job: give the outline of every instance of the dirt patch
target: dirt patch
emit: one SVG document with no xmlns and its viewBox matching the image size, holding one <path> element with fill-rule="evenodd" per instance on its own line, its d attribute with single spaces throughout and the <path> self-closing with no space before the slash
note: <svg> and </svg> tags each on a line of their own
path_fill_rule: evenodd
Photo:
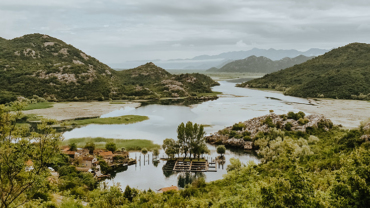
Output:
<svg viewBox="0 0 370 208">
<path fill-rule="evenodd" d="M 63 120 L 67 120 L 79 118 L 92 117 L 97 117 L 107 113 L 127 107 L 139 107 L 140 103 L 115 104 L 111 104 L 108 102 L 70 102 L 68 103 L 55 103 L 52 108 L 42 109 L 38 109 L 26 111 L 25 110 L 24 114 L 34 114 L 42 116 L 46 118 L 56 119 L 60 121 Z"/>
<path fill-rule="evenodd" d="M 332 120 L 334 124 L 342 124 L 346 128 L 350 128 L 350 129 L 359 127 L 361 121 L 365 121 L 370 118 L 370 102 L 366 101 L 354 100 L 327 99 L 326 99 L 309 99 L 309 102 L 314 105 L 297 104 L 293 104 L 295 108 L 311 114 L 321 114 L 328 118 Z"/>
</svg>

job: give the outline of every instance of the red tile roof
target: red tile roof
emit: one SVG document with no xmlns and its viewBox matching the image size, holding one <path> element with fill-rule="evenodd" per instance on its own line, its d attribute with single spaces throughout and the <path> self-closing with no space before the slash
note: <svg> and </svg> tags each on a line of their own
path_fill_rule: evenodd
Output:
<svg viewBox="0 0 370 208">
<path fill-rule="evenodd" d="M 27 165 L 25 166 L 33 166 L 33 164 L 32 160 L 28 160 L 25 164 Z"/>
<path fill-rule="evenodd" d="M 169 187 L 161 188 L 160 190 L 164 192 L 173 190 L 178 191 L 178 187 L 176 186 L 173 186 Z"/>
<path fill-rule="evenodd" d="M 100 152 L 99 155 L 102 156 L 113 156 L 113 153 L 110 151 L 106 151 L 108 152 Z"/>
<path fill-rule="evenodd" d="M 90 161 L 91 161 L 95 158 L 91 157 L 83 157 L 83 160 Z"/>
</svg>

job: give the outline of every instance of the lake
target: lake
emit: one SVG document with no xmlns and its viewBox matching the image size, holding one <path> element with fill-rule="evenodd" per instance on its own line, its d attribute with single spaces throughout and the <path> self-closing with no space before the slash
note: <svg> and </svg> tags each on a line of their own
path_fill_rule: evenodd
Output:
<svg viewBox="0 0 370 208">
<path fill-rule="evenodd" d="M 220 86 L 213 87 L 214 91 L 223 92 L 219 99 L 189 106 L 152 104 L 143 106 L 136 108 L 126 108 L 114 111 L 100 117 L 112 117 L 126 115 L 144 115 L 149 117 L 149 120 L 138 123 L 126 125 L 97 125 L 93 124 L 64 133 L 65 139 L 85 137 L 99 137 L 125 139 L 148 139 L 158 144 L 162 144 L 163 140 L 167 138 L 177 139 L 176 128 L 182 122 L 193 121 L 191 122 L 210 126 L 204 129 L 208 135 L 235 123 L 268 114 L 269 110 L 273 110 L 277 114 L 282 114 L 291 111 L 300 111 L 293 107 L 292 103 L 301 103 L 309 105 L 306 99 L 288 96 L 279 93 L 243 88 L 239 88 L 235 87 L 235 83 L 224 81 L 220 81 Z M 140 159 L 136 165 L 130 166 L 124 171 L 116 174 L 113 178 L 105 181 L 110 185 L 118 182 L 124 190 L 126 185 L 141 189 L 149 189 L 156 190 L 160 188 L 175 185 L 182 187 L 186 184 L 191 182 L 198 177 L 204 177 L 207 182 L 222 179 L 222 175 L 226 173 L 226 168 L 229 163 L 229 159 L 233 157 L 240 159 L 242 163 L 247 164 L 250 160 L 257 164 L 260 162 L 254 152 L 248 152 L 241 150 L 228 148 L 225 155 L 226 161 L 224 165 L 219 165 L 217 172 L 207 172 L 199 174 L 189 173 L 173 173 L 163 172 L 162 168 L 166 161 L 161 161 L 157 164 L 152 163 L 152 154 L 148 153 L 145 160 L 142 154 L 138 152 L 130 152 L 130 157 Z M 217 155 L 215 146 L 207 145 L 212 152 L 208 156 L 209 159 L 214 159 Z M 162 150 L 160 157 L 165 156 Z"/>
</svg>

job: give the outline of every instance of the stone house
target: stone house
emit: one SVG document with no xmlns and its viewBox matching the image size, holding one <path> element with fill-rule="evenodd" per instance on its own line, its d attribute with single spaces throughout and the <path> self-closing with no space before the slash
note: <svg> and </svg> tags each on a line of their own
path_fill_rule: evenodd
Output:
<svg viewBox="0 0 370 208">
<path fill-rule="evenodd" d="M 105 152 L 100 152 L 99 155 L 100 156 L 104 159 L 104 161 L 108 163 L 109 164 L 113 163 L 113 156 L 114 156 L 112 152 L 113 151 L 107 151 Z"/>
<path fill-rule="evenodd" d="M 94 166 L 96 166 L 97 160 L 97 158 L 89 157 L 83 157 L 81 164 L 82 167 L 85 167 L 90 169 Z"/>
</svg>

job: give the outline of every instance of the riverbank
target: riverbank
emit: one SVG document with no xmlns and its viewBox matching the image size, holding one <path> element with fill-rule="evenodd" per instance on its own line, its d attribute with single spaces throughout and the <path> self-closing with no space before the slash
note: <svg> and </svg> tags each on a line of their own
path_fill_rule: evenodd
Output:
<svg viewBox="0 0 370 208">
<path fill-rule="evenodd" d="M 62 145 L 67 145 L 72 143 L 76 143 L 77 147 L 82 148 L 86 145 L 87 142 L 95 142 L 93 143 L 97 146 L 94 147 L 98 149 L 103 149 L 105 148 L 105 144 L 109 142 L 112 142 L 116 144 L 117 149 L 125 148 L 126 151 L 138 151 L 144 148 L 148 149 L 150 151 L 154 149 L 160 149 L 161 147 L 160 145 L 156 144 L 153 143 L 153 141 L 144 139 L 119 139 L 103 138 L 99 137 L 95 138 L 87 137 L 83 137 L 85 138 L 74 138 L 66 140 L 62 142 Z"/>
<path fill-rule="evenodd" d="M 133 107 L 135 108 L 140 106 L 140 103 L 136 103 L 130 102 L 119 104 L 112 104 L 109 102 L 99 102 L 96 101 L 92 102 L 71 102 L 55 103 L 52 108 L 40 109 L 29 110 L 22 112 L 27 115 L 30 114 L 34 114 L 40 116 L 42 116 L 46 118 L 55 119 L 59 121 L 67 120 L 71 120 L 81 118 L 85 118 L 98 117 L 104 114 L 127 107 Z"/>
<path fill-rule="evenodd" d="M 314 99 L 308 99 L 312 105 L 308 105 L 296 103 L 293 104 L 294 107 L 307 113 L 312 114 L 321 114 L 328 118 L 332 120 L 334 124 L 341 124 L 343 127 L 351 129 L 356 128 L 360 125 L 361 121 L 365 121 L 370 119 L 370 115 L 368 114 L 370 107 L 370 101 L 352 100 L 331 99 L 319 98 Z"/>
</svg>

